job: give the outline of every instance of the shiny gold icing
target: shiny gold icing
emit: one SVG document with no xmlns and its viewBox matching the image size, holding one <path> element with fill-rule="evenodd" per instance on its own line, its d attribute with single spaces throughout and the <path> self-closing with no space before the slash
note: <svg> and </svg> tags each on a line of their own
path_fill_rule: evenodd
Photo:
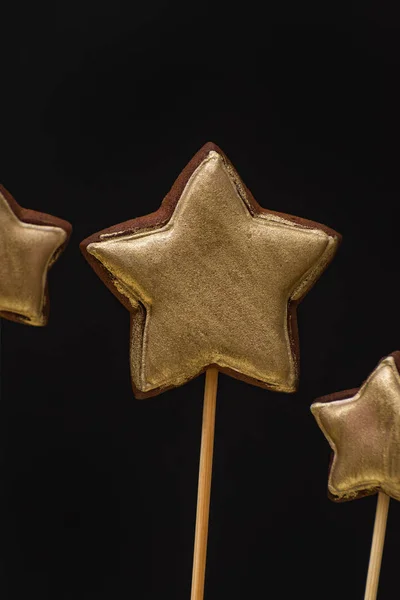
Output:
<svg viewBox="0 0 400 600">
<path fill-rule="evenodd" d="M 355 395 L 347 399 L 328 402 L 317 402 L 312 405 L 311 410 L 335 454 L 329 475 L 328 488 L 332 495 L 342 499 L 351 499 L 364 491 L 371 491 L 378 488 L 393 498 L 400 500 L 400 377 L 393 357 L 389 356 L 381 361 L 378 366 Z"/>
<path fill-rule="evenodd" d="M 55 252 L 66 240 L 68 234 L 60 227 L 39 225 L 22 222 L 11 209 L 5 197 L 0 191 L 0 311 L 14 314 L 21 318 L 31 325 L 40 326 L 45 324 L 46 318 L 44 314 L 45 292 L 47 272 Z"/>
<path fill-rule="evenodd" d="M 335 252 L 338 240 L 320 229 L 297 224 L 274 214 L 251 214 L 245 189 L 237 174 L 218 152 L 211 150 L 189 179 L 168 223 L 156 229 L 127 234 L 109 233 L 87 246 L 87 251 L 102 263 L 111 276 L 118 291 L 128 299 L 134 312 L 131 348 L 131 371 L 134 386 L 145 393 L 158 388 L 181 385 L 198 374 L 206 366 L 214 364 L 259 381 L 273 389 L 286 392 L 294 391 L 297 383 L 297 368 L 288 329 L 288 302 L 301 297 L 313 284 Z"/>
</svg>

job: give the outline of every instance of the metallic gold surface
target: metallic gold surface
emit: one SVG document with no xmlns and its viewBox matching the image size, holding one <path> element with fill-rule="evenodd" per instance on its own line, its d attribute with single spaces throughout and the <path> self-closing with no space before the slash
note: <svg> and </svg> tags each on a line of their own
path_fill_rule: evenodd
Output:
<svg viewBox="0 0 400 600">
<path fill-rule="evenodd" d="M 45 324 L 44 308 L 47 271 L 56 250 L 66 241 L 67 234 L 61 227 L 36 225 L 23 222 L 14 214 L 4 196 L 0 193 L 0 311 L 11 313 L 25 319 L 27 324 L 39 326 Z"/>
<path fill-rule="evenodd" d="M 382 360 L 358 392 L 351 398 L 329 402 L 317 402 L 312 405 L 311 410 L 335 454 L 329 477 L 328 486 L 330 493 L 342 499 L 350 499 L 360 492 L 378 488 L 395 499 L 400 500 L 400 377 L 393 357 L 390 356 Z"/>
<path fill-rule="evenodd" d="M 157 229 L 124 235 L 120 232 L 102 235 L 102 241 L 89 243 L 87 249 L 110 273 L 119 292 L 128 298 L 138 318 L 134 315 L 131 348 L 131 369 L 134 386 L 145 393 L 157 388 L 182 384 L 199 373 L 206 365 L 215 364 L 259 381 L 276 390 L 290 392 L 297 386 L 297 368 L 288 332 L 288 301 L 303 296 L 324 269 L 337 248 L 338 240 L 319 229 L 300 225 L 273 214 L 251 215 L 243 186 L 238 176 L 217 151 L 211 151 L 191 176 L 168 223 Z"/>
</svg>

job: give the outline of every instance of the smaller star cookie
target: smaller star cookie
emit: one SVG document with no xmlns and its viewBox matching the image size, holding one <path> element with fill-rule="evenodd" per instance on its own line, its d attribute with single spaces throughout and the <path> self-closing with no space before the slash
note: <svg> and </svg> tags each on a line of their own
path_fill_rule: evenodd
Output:
<svg viewBox="0 0 400 600">
<path fill-rule="evenodd" d="M 329 497 L 335 501 L 346 501 L 373 494 L 381 491 L 395 499 L 400 501 L 400 352 L 395 352 L 381 360 L 376 368 L 360 388 L 344 391 L 319 398 L 311 405 L 311 410 L 318 424 L 328 441 L 333 451 L 329 474 L 328 485 Z"/>
<path fill-rule="evenodd" d="M 49 269 L 57 259 L 66 246 L 72 229 L 68 222 L 52 216 L 21 207 L 7 190 L 0 185 L 0 317 L 26 324 L 37 326 L 45 326 L 48 320 L 49 306 L 47 283 L 47 274 Z"/>
</svg>

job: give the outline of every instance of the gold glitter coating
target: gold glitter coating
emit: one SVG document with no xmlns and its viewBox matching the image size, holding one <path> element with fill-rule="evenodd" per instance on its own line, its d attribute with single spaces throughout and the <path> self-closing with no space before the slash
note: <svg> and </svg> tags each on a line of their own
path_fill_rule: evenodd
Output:
<svg viewBox="0 0 400 600">
<path fill-rule="evenodd" d="M 15 214 L 5 196 L 0 189 L 0 313 L 4 316 L 18 320 L 30 325 L 41 326 L 46 324 L 47 318 L 45 311 L 47 271 L 54 259 L 55 253 L 67 240 L 67 232 L 61 227 L 24 222 Z"/>
<path fill-rule="evenodd" d="M 299 300 L 310 288 L 331 260 L 338 246 L 339 236 L 315 225 L 311 227 L 285 218 L 275 213 L 255 212 L 237 173 L 220 152 L 211 150 L 190 176 L 168 221 L 157 227 L 143 228 L 127 233 L 121 225 L 102 234 L 86 246 L 86 252 L 97 260 L 108 273 L 109 280 L 133 313 L 131 344 L 131 371 L 134 389 L 145 395 L 185 383 L 212 364 L 236 376 L 278 391 L 293 392 L 297 387 L 298 369 L 291 327 L 290 302 Z"/>
<path fill-rule="evenodd" d="M 335 400 L 323 402 L 319 401 L 313 403 L 311 410 L 334 453 L 328 481 L 328 488 L 334 499 L 348 500 L 380 490 L 395 499 L 400 500 L 400 378 L 396 362 L 392 355 L 384 358 L 356 394 L 348 398 Z"/>
</svg>

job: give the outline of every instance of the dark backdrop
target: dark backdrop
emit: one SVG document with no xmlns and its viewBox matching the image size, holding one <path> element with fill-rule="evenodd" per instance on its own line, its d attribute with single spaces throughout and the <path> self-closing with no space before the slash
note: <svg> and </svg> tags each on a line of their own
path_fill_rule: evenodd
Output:
<svg viewBox="0 0 400 600">
<path fill-rule="evenodd" d="M 71 220 L 74 230 L 69 246 L 50 275 L 51 313 L 49 325 L 41 330 L 2 321 L 1 442 L 3 449 L 4 508 L 1 513 L 6 578 L 3 598 L 55 600 L 189 599 L 204 377 L 152 399 L 137 402 L 131 393 L 128 357 L 129 315 L 87 265 L 78 248 L 79 241 L 99 229 L 155 210 L 179 172 L 205 141 L 214 141 L 226 152 L 261 205 L 324 223 L 343 234 L 343 243 L 333 263 L 298 309 L 302 363 L 300 390 L 294 395 L 271 393 L 220 375 L 206 591 L 206 600 L 262 598 L 363 598 L 376 499 L 370 498 L 335 506 L 326 496 L 329 447 L 308 409 L 317 396 L 360 385 L 383 356 L 400 347 L 400 323 L 397 317 L 400 242 L 398 225 L 400 104 L 398 81 L 400 54 L 400 14 L 373 1 L 342 9 L 338 3 L 257 8 L 244 1 L 239 9 L 230 4 L 87 2 L 72 1 L 48 3 L 14 3 L 1 11 L 1 78 L 0 179 L 22 205 Z M 391 503 L 379 600 L 397 598 L 400 505 Z"/>
</svg>

